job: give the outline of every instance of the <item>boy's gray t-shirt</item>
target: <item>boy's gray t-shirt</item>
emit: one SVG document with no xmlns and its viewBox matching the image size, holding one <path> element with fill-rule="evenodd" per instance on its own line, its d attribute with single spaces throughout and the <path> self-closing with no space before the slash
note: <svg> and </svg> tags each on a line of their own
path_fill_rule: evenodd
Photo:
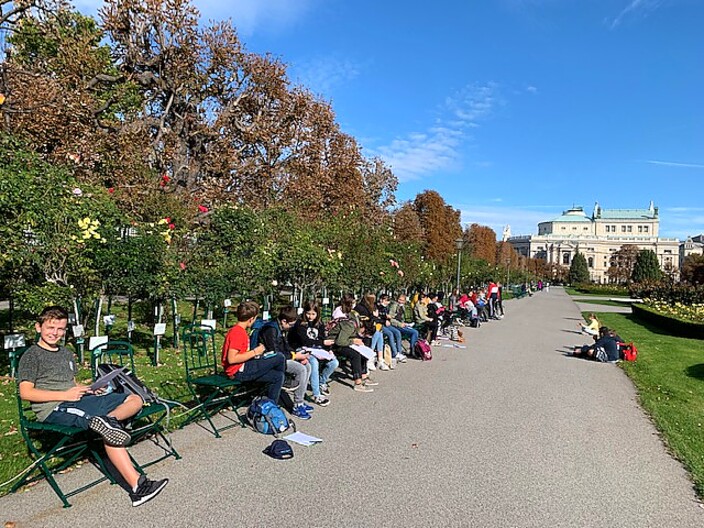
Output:
<svg viewBox="0 0 704 528">
<path fill-rule="evenodd" d="M 64 391 L 74 386 L 77 367 L 75 362 L 73 353 L 65 347 L 61 347 L 56 351 L 47 350 L 35 344 L 28 348 L 21 357 L 18 367 L 18 382 L 27 381 L 32 382 L 37 389 L 45 390 Z M 44 421 L 47 417 L 61 401 L 52 402 L 32 403 L 32 410 L 36 413 L 38 421 Z"/>
</svg>

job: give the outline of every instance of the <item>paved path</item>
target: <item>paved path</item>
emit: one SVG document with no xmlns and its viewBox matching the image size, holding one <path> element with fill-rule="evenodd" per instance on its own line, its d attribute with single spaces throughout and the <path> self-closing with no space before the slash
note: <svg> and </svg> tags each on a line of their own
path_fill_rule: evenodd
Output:
<svg viewBox="0 0 704 528">
<path fill-rule="evenodd" d="M 275 462 L 260 453 L 270 439 L 247 430 L 230 430 L 217 441 L 195 425 L 173 435 L 185 459 L 165 462 L 151 469 L 152 476 L 168 475 L 172 481 L 159 498 L 140 508 L 131 508 L 123 491 L 105 484 L 73 498 L 74 507 L 64 510 L 44 482 L 25 493 L 0 498 L 0 521 L 18 521 L 18 527 L 206 527 L 255 526 L 328 527 L 704 527 L 704 510 L 699 506 L 686 473 L 666 452 L 653 427 L 639 407 L 631 383 L 619 368 L 565 357 L 565 348 L 585 341 L 573 331 L 580 316 L 578 307 L 560 288 L 551 288 L 551 292 L 506 303 L 507 318 L 468 331 L 468 349 L 436 347 L 432 363 L 409 362 L 394 372 L 376 374 L 381 384 L 373 394 L 360 394 L 334 383 L 331 407 L 316 410 L 314 420 L 298 424 L 303 431 L 324 438 L 323 444 L 308 448 L 294 446 L 295 459 Z M 80 481 L 93 469 L 85 468 L 61 478 Z"/>
</svg>

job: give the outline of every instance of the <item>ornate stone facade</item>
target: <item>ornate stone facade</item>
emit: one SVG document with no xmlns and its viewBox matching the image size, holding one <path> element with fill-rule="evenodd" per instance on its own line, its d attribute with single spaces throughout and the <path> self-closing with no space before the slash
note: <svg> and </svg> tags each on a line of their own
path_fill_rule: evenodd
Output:
<svg viewBox="0 0 704 528">
<path fill-rule="evenodd" d="M 587 216 L 582 207 L 575 207 L 563 212 L 561 216 L 549 221 L 538 223 L 538 235 L 514 236 L 508 239 L 517 252 L 528 257 L 543 259 L 549 263 L 569 267 L 576 252 L 582 253 L 587 260 L 591 281 L 597 283 L 608 283 L 606 272 L 611 265 L 611 256 L 624 245 L 629 244 L 654 251 L 664 272 L 678 274 L 680 263 L 680 244 L 677 238 L 660 238 L 658 209 L 651 203 L 647 209 L 605 209 L 596 203 L 591 216 Z"/>
</svg>

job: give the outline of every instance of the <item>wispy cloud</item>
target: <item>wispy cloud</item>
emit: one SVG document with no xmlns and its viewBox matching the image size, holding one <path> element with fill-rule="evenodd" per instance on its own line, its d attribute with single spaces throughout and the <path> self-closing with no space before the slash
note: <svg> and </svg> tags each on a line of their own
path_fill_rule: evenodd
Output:
<svg viewBox="0 0 704 528">
<path fill-rule="evenodd" d="M 373 154 L 378 155 L 388 163 L 401 182 L 420 179 L 439 170 L 448 169 L 458 164 L 460 156 L 459 152 L 461 146 L 472 140 L 469 130 L 479 127 L 481 123 L 490 117 L 497 105 L 504 104 L 497 83 L 489 83 L 480 85 L 473 84 L 446 98 L 439 111 L 435 122 L 424 131 L 410 133 L 403 137 L 396 138 L 388 145 L 367 149 Z M 491 163 L 484 160 L 483 164 Z"/>
<path fill-rule="evenodd" d="M 628 4 L 615 18 L 606 20 L 607 24 L 612 30 L 617 28 L 627 17 L 631 17 L 638 14 L 645 16 L 659 7 L 663 2 L 663 0 L 630 0 Z"/>
<path fill-rule="evenodd" d="M 537 227 L 538 223 L 550 220 L 559 215 L 563 208 L 559 206 L 519 206 L 499 205 L 502 199 L 496 199 L 499 203 L 490 206 L 485 203 L 478 205 L 460 204 L 456 203 L 452 206 L 461 210 L 461 221 L 463 225 L 470 225 L 474 223 L 487 226 L 495 231 L 500 241 L 504 229 L 508 224 L 512 236 L 520 235 L 537 234 Z"/>
<path fill-rule="evenodd" d="M 350 59 L 331 56 L 319 57 L 304 62 L 294 63 L 289 71 L 298 84 L 302 84 L 314 92 L 328 97 L 331 96 L 335 88 L 352 80 L 359 76 L 364 67 Z"/>
<path fill-rule="evenodd" d="M 685 240 L 689 236 L 693 236 L 704 233 L 704 208 L 700 207 L 666 207 L 660 209 L 659 215 L 660 219 L 660 235 L 663 237 L 675 237 L 681 240 Z"/>
<path fill-rule="evenodd" d="M 656 160 L 646 160 L 643 162 L 654 165 L 672 167 L 687 168 L 704 169 L 704 164 L 688 163 L 676 162 Z"/>
<path fill-rule="evenodd" d="M 194 0 L 194 4 L 198 7 L 205 19 L 230 17 L 242 36 L 250 36 L 256 32 L 276 33 L 296 25 L 312 8 L 315 0 L 269 0 L 265 1 L 257 0 L 230 0 L 226 2 L 219 0 Z"/>
<path fill-rule="evenodd" d="M 533 94 L 537 94 L 538 92 L 538 88 L 532 85 L 530 85 L 526 87 L 526 92 Z"/>
</svg>

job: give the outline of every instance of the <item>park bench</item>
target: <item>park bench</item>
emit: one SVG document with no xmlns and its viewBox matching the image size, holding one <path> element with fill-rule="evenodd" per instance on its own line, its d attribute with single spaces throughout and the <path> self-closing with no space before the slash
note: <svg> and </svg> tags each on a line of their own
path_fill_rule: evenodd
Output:
<svg viewBox="0 0 704 528">
<path fill-rule="evenodd" d="M 102 438 L 92 432 L 77 428 L 50 424 L 37 421 L 29 403 L 21 399 L 19 388 L 19 380 L 16 380 L 16 397 L 19 420 L 19 429 L 34 462 L 9 490 L 13 492 L 44 477 L 65 507 L 71 507 L 68 498 L 107 480 L 115 484 L 117 472 L 105 455 Z M 54 476 L 67 469 L 76 462 L 86 458 L 102 473 L 100 477 L 71 491 L 64 492 Z M 21 355 L 26 349 L 16 350 L 11 359 L 13 371 L 16 371 Z M 136 464 L 137 469 L 141 470 L 140 466 Z"/>
<path fill-rule="evenodd" d="M 168 419 L 170 411 L 179 404 L 175 402 L 162 400 L 157 402 L 146 402 L 140 412 L 130 420 L 130 433 L 133 444 L 145 438 L 150 438 L 156 446 L 162 450 L 163 454 L 152 461 L 142 464 L 141 468 L 146 468 L 172 456 L 177 460 L 181 458 L 169 438 L 163 422 Z M 97 368 L 100 363 L 107 363 L 127 368 L 136 375 L 134 356 L 134 350 L 130 342 L 123 341 L 109 341 L 93 348 L 90 352 L 92 374 L 94 381 L 98 377 Z"/>
<path fill-rule="evenodd" d="M 220 438 L 220 432 L 239 425 L 244 428 L 246 422 L 238 411 L 239 407 L 249 402 L 254 394 L 262 388 L 258 385 L 242 383 L 225 375 L 221 365 L 220 355 L 216 351 L 214 329 L 191 323 L 182 330 L 182 343 L 186 383 L 196 403 L 188 422 L 196 421 L 198 417 L 205 419 L 215 437 Z M 230 422 L 218 428 L 211 418 L 219 414 Z M 229 408 L 236 414 L 237 421 L 221 412 Z"/>
</svg>

